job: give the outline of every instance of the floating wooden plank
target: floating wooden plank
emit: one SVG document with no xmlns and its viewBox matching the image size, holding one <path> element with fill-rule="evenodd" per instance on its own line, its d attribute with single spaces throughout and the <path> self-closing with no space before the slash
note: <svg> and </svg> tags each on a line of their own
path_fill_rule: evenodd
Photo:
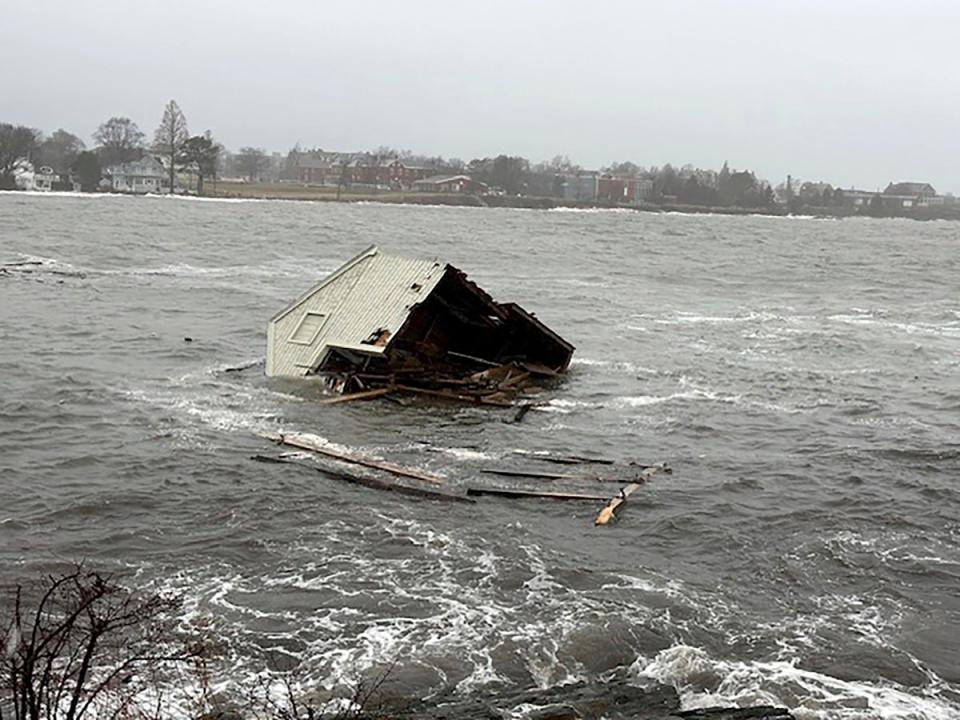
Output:
<svg viewBox="0 0 960 720">
<path fill-rule="evenodd" d="M 523 451 L 514 451 L 516 454 L 536 460 L 546 462 L 565 465 L 584 464 L 614 465 L 616 461 L 608 459 L 597 458 L 575 455 L 556 455 Z"/>
<path fill-rule="evenodd" d="M 339 480 L 346 482 L 376 489 L 414 496 L 457 502 L 475 502 L 464 493 L 457 493 L 430 487 L 419 487 L 377 478 L 330 467 L 324 467 L 292 457 L 288 454 L 283 454 L 276 456 L 270 456 L 258 454 L 250 457 L 255 461 L 269 463 L 282 463 L 296 465 L 310 469 Z"/>
<path fill-rule="evenodd" d="M 471 402 L 480 404 L 491 405 L 502 407 L 513 407 L 513 402 L 488 399 L 481 396 L 458 393 L 450 391 L 417 387 L 405 385 L 397 385 L 395 390 L 416 394 L 452 400 Z"/>
<path fill-rule="evenodd" d="M 668 467 L 664 462 L 660 464 L 646 467 L 641 470 L 636 480 L 620 489 L 619 493 L 608 502 L 595 519 L 595 525 L 606 525 L 612 520 L 616 518 L 615 511 L 623 504 L 627 501 L 628 497 L 640 487 L 640 485 L 650 479 L 656 473 L 663 472 L 668 474 L 672 473 L 672 469 Z"/>
<path fill-rule="evenodd" d="M 564 473 L 558 473 L 542 472 L 530 470 L 518 470 L 494 468 L 485 468 L 480 471 L 486 474 L 491 474 L 508 477 L 515 477 L 554 480 L 561 479 L 580 479 L 576 475 Z"/>
<path fill-rule="evenodd" d="M 534 404 L 527 402 L 523 402 L 520 406 L 511 420 L 514 423 L 518 423 L 522 421 L 525 416 L 532 408 Z"/>
<path fill-rule="evenodd" d="M 274 442 L 314 452 L 335 459 L 384 471 L 396 475 L 425 481 L 436 484 L 441 484 L 446 481 L 444 477 L 413 468 L 402 466 L 386 461 L 364 457 L 334 450 L 324 445 L 314 436 L 304 433 L 262 433 L 261 436 Z"/>
<path fill-rule="evenodd" d="M 549 491 L 513 488 L 478 486 L 471 486 L 467 488 L 467 495 L 473 496 L 484 495 L 494 495 L 513 498 L 543 498 L 563 500 L 605 500 L 608 496 L 603 494 L 568 491 Z"/>
<path fill-rule="evenodd" d="M 372 389 L 333 397 L 321 400 L 316 404 L 325 405 L 330 405 L 357 400 L 367 400 L 385 396 L 395 391 L 395 387 L 389 386 L 390 387 Z"/>
<path fill-rule="evenodd" d="M 605 525 L 615 518 L 615 510 L 627 501 L 628 497 L 640 487 L 640 483 L 631 483 L 620 489 L 619 493 L 614 498 L 610 499 L 606 506 L 600 512 L 595 519 L 595 525 Z"/>
</svg>

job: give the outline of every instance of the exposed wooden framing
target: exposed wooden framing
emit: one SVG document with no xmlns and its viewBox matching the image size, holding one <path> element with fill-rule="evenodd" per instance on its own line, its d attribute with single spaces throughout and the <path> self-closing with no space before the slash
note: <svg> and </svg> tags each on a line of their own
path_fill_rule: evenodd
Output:
<svg viewBox="0 0 960 720">
<path fill-rule="evenodd" d="M 258 454 L 250 458 L 260 462 L 292 464 L 314 470 L 330 477 L 350 483 L 381 490 L 396 492 L 402 494 L 448 501 L 463 502 L 475 502 L 465 494 L 432 488 L 406 485 L 356 473 L 351 473 L 345 470 L 319 466 L 312 463 L 299 460 L 286 454 L 275 456 L 268 456 Z"/>
<path fill-rule="evenodd" d="M 530 372 L 521 372 L 514 376 L 508 375 L 499 385 L 499 389 L 506 389 L 523 383 L 530 378 Z"/>
<path fill-rule="evenodd" d="M 398 465 L 390 462 L 355 455 L 334 450 L 324 445 L 309 434 L 301 433 L 264 433 L 260 436 L 277 443 L 306 450 L 338 460 L 387 472 L 396 475 L 415 479 L 440 485 L 446 481 L 444 477 L 416 469 Z"/>
<path fill-rule="evenodd" d="M 489 360 L 466 354 L 448 350 L 447 354 L 453 357 L 470 361 L 493 368 L 500 367 L 499 363 Z"/>
</svg>

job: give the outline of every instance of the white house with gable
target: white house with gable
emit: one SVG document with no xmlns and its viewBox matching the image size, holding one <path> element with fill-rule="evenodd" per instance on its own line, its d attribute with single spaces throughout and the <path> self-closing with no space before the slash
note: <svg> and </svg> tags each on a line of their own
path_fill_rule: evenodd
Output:
<svg viewBox="0 0 960 720">
<path fill-rule="evenodd" d="M 161 162 L 152 156 L 146 156 L 140 160 L 110 167 L 107 172 L 111 179 L 111 189 L 116 192 L 145 194 L 150 193 L 164 193 L 169 191 L 169 179 L 166 170 Z"/>
</svg>

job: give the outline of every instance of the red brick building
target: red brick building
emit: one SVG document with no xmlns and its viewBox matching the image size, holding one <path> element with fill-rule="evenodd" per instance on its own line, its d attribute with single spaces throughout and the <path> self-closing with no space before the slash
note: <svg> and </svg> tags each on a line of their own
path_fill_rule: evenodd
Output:
<svg viewBox="0 0 960 720">
<path fill-rule="evenodd" d="M 596 200 L 615 203 L 638 204 L 652 196 L 653 186 L 652 181 L 644 178 L 624 177 L 615 177 L 608 174 L 597 178 L 597 191 Z"/>
<path fill-rule="evenodd" d="M 473 179 L 465 175 L 437 175 L 416 181 L 413 185 L 414 190 L 420 192 L 443 193 L 482 194 L 487 192 L 488 186 L 484 183 Z"/>
</svg>

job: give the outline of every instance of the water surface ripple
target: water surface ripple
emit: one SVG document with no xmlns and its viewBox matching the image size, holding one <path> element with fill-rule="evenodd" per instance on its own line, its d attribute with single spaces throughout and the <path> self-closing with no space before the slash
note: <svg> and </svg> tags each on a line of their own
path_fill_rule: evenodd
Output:
<svg viewBox="0 0 960 720">
<path fill-rule="evenodd" d="M 675 684 L 688 706 L 759 702 L 786 704 L 802 718 L 952 718 L 960 716 L 960 242 L 960 224 L 901 221 L 795 219 L 262 202 L 207 202 L 161 198 L 0 196 L 0 581 L 4 586 L 76 558 L 137 575 L 140 583 L 185 592 L 188 622 L 212 626 L 226 640 L 233 682 L 259 670 L 265 650 L 303 661 L 315 684 L 330 687 L 351 674 L 396 660 L 396 686 L 411 693 L 554 684 L 619 668 Z M 520 426 L 505 423 L 498 410 L 380 403 L 319 407 L 315 385 L 263 378 L 265 320 L 311 283 L 372 242 L 395 252 L 448 259 L 499 299 L 520 302 L 578 346 L 571 373 Z M 255 430 L 307 430 L 345 446 L 388 455 L 459 478 L 474 476 L 485 463 L 515 461 L 517 451 L 595 453 L 622 461 L 669 461 L 676 470 L 635 494 L 619 525 L 595 530 L 592 504 L 486 500 L 474 506 L 451 506 L 355 488 L 293 467 L 256 464 L 248 456 L 265 449 Z"/>
</svg>

